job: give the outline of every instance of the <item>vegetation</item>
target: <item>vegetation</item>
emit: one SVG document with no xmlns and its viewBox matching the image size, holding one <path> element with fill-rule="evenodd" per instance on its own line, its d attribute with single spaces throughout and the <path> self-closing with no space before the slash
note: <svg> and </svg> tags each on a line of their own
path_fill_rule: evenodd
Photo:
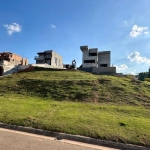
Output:
<svg viewBox="0 0 150 150">
<path fill-rule="evenodd" d="M 60 71 L 39 68 L 32 72 L 23 72 L 0 78 L 0 121 L 6 123 L 27 126 L 49 130 L 83 135 L 103 139 L 126 143 L 131 143 L 141 145 L 150 146 L 150 82 L 142 82 L 129 77 L 105 76 L 95 75 L 78 71 L 71 71 L 66 70 Z"/>
<path fill-rule="evenodd" d="M 139 73 L 138 79 L 142 81 L 143 81 L 147 78 L 150 78 L 150 68 L 148 72 L 143 72 Z"/>
</svg>

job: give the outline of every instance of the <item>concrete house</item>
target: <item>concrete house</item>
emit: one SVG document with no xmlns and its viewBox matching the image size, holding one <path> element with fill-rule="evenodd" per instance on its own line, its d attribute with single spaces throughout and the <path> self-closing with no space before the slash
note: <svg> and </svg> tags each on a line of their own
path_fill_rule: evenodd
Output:
<svg viewBox="0 0 150 150">
<path fill-rule="evenodd" d="M 38 55 L 37 57 L 36 55 L 34 59 L 36 60 L 36 64 L 45 64 L 49 65 L 53 68 L 63 68 L 63 62 L 61 61 L 63 61 L 61 56 L 56 53 L 56 52 L 52 50 L 48 50 L 43 52 L 39 52 L 37 53 Z"/>
<path fill-rule="evenodd" d="M 98 48 L 90 48 L 89 50 L 88 46 L 80 46 L 80 48 L 82 52 L 82 67 L 80 68 L 84 68 L 81 70 L 90 70 L 90 72 L 96 73 L 100 73 L 115 74 L 116 72 L 116 67 L 112 67 L 110 66 L 111 62 L 111 52 L 109 51 L 98 51 Z"/>
</svg>

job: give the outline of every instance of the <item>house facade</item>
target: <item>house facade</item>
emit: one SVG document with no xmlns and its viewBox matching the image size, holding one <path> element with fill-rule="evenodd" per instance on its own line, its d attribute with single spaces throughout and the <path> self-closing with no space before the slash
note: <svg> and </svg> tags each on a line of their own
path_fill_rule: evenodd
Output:
<svg viewBox="0 0 150 150">
<path fill-rule="evenodd" d="M 47 64 L 53 67 L 54 68 L 63 68 L 63 61 L 62 57 L 55 52 L 56 51 L 50 50 L 46 50 L 48 51 L 40 52 L 36 53 L 39 55 L 37 57 L 36 55 L 34 59 L 36 60 L 36 64 Z"/>
<path fill-rule="evenodd" d="M 80 46 L 80 48 L 82 52 L 82 66 L 83 70 L 88 70 L 88 69 L 94 73 L 106 73 L 115 74 L 116 72 L 116 67 L 111 67 L 111 52 L 109 51 L 98 51 L 98 48 L 88 48 L 88 46 Z"/>
<path fill-rule="evenodd" d="M 22 57 L 16 54 L 9 52 L 4 52 L 0 53 L 0 65 L 28 65 L 28 59 Z"/>
<path fill-rule="evenodd" d="M 18 71 L 20 67 L 27 67 L 28 65 L 28 59 L 22 57 L 16 54 L 9 52 L 1 52 L 0 55 L 0 76 L 1 76 L 13 73 Z"/>
</svg>

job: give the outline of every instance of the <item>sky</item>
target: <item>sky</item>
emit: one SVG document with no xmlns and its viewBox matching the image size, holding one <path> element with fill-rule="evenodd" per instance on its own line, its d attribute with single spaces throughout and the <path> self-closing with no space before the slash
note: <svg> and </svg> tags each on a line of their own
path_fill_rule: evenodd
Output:
<svg viewBox="0 0 150 150">
<path fill-rule="evenodd" d="M 150 18 L 149 20 L 150 12 L 150 0 L 0 0 L 0 52 L 9 51 L 20 55 L 29 59 L 29 63 L 35 63 L 34 56 L 37 56 L 37 53 L 45 50 L 53 50 L 63 57 L 63 63 L 67 63 L 71 64 L 72 60 L 75 59 L 78 67 L 82 64 L 82 53 L 80 49 L 80 46 L 88 45 L 89 48 L 96 48 L 100 51 L 111 50 L 111 65 L 117 67 L 117 72 L 127 74 L 137 74 L 140 72 L 148 71 L 150 64 Z"/>
</svg>

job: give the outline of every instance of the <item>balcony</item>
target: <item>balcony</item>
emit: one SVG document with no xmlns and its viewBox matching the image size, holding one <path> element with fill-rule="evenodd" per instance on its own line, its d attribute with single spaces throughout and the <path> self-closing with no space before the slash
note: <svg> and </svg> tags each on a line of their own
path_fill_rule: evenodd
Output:
<svg viewBox="0 0 150 150">
<path fill-rule="evenodd" d="M 35 60 L 44 60 L 44 57 L 35 56 L 34 59 Z"/>
</svg>

